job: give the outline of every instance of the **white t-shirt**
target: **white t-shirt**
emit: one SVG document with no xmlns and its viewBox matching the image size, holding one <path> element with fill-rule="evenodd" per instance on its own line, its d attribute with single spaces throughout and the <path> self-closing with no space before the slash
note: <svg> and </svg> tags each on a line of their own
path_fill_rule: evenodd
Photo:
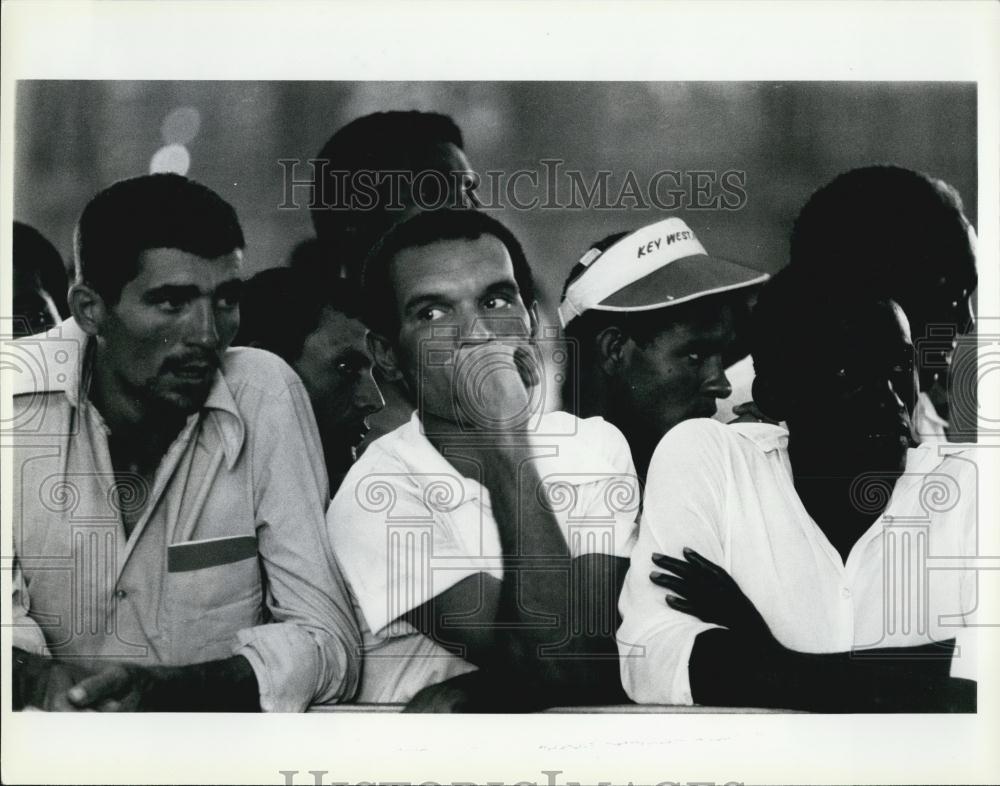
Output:
<svg viewBox="0 0 1000 786">
<path fill-rule="evenodd" d="M 358 615 L 365 649 L 361 685 L 357 698 L 361 702 L 406 702 L 423 688 L 477 668 L 471 663 L 447 651 L 399 617 L 479 571 L 502 579 L 502 550 L 486 487 L 459 474 L 426 438 L 416 412 L 409 422 L 373 443 L 346 476 L 327 513 L 327 524 L 334 552 L 346 575 Z M 627 443 L 619 430 L 599 417 L 582 420 L 561 411 L 544 415 L 530 440 L 547 455 L 534 460 L 548 500 L 574 557 L 593 552 L 628 558 L 634 540 L 640 493 Z"/>
<path fill-rule="evenodd" d="M 975 571 L 962 569 L 961 557 L 976 554 L 977 467 L 962 448 L 926 445 L 909 451 L 905 473 L 896 483 L 886 510 L 854 546 L 845 562 L 801 504 L 793 484 L 787 449 L 787 430 L 761 423 L 724 425 L 706 418 L 684 422 L 671 430 L 657 448 L 651 463 L 640 530 L 619 604 L 623 619 L 618 635 L 623 685 L 629 696 L 638 703 L 692 704 L 687 664 L 696 635 L 715 626 L 670 608 L 665 602 L 666 590 L 650 582 L 653 552 L 679 557 L 686 546 L 726 569 L 763 616 L 779 642 L 793 650 L 816 653 L 915 645 L 954 637 L 975 605 Z M 887 488 L 876 480 L 857 491 L 857 504 L 877 508 L 885 501 Z"/>
</svg>

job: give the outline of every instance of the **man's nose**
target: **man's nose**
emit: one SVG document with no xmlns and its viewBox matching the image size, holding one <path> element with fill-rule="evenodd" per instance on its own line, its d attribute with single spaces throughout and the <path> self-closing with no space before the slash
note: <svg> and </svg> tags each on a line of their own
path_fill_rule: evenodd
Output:
<svg viewBox="0 0 1000 786">
<path fill-rule="evenodd" d="M 703 392 L 717 398 L 724 399 L 729 397 L 732 393 L 732 387 L 726 375 L 721 356 L 715 355 L 706 365 L 706 374 L 705 381 L 702 387 Z"/>
<path fill-rule="evenodd" d="M 372 369 L 363 373 L 355 391 L 354 402 L 356 408 L 362 411 L 367 415 L 380 411 L 384 406 L 384 399 L 372 374 Z"/>
<path fill-rule="evenodd" d="M 493 318 L 484 317 L 476 315 L 469 317 L 466 321 L 463 333 L 466 338 L 475 341 L 487 341 L 495 339 L 502 335 L 502 330 L 498 330 L 497 319 Z"/>
<path fill-rule="evenodd" d="M 212 303 L 207 301 L 198 301 L 192 309 L 191 323 L 189 329 L 188 342 L 211 349 L 217 349 L 220 344 L 220 335 L 215 310 Z"/>
</svg>

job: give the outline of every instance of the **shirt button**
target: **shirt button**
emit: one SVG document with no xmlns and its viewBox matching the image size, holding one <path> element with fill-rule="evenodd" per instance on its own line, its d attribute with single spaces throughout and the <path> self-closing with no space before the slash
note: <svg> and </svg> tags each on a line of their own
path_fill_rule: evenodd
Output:
<svg viewBox="0 0 1000 786">
<path fill-rule="evenodd" d="M 843 587 L 840 593 L 842 598 L 847 599 L 851 597 L 851 591 L 848 587 Z"/>
<path fill-rule="evenodd" d="M 122 589 L 118 589 L 115 593 L 115 596 L 119 599 L 124 599 L 127 595 L 128 594 L 126 590 Z"/>
</svg>

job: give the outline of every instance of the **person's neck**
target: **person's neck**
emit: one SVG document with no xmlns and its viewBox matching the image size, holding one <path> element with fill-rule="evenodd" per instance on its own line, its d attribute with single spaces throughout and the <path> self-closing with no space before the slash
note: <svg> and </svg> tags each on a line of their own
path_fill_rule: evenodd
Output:
<svg viewBox="0 0 1000 786">
<path fill-rule="evenodd" d="M 591 372 L 579 380 L 580 384 L 576 386 L 576 397 L 563 395 L 563 410 L 582 418 L 597 416 L 607 417 L 608 406 L 610 397 L 604 374 Z"/>
<path fill-rule="evenodd" d="M 350 448 L 346 454 L 342 446 L 337 451 L 329 450 L 324 445 L 324 460 L 328 479 L 330 499 L 333 498 L 354 461 L 354 450 Z"/>
<path fill-rule="evenodd" d="M 828 446 L 818 446 L 810 442 L 796 442 L 790 433 L 788 447 L 794 487 L 805 509 L 840 554 L 845 563 L 851 550 L 860 538 L 885 511 L 895 484 L 902 472 L 891 472 L 881 468 L 855 466 L 849 468 L 837 463 Z M 872 476 L 869 484 L 859 479 L 866 475 Z"/>
<path fill-rule="evenodd" d="M 658 439 L 653 438 L 649 428 L 643 428 L 627 417 L 625 407 L 615 404 L 606 378 L 603 374 L 595 373 L 583 381 L 575 412 L 570 408 L 566 409 L 581 418 L 598 416 L 602 417 L 621 431 L 629 446 L 637 476 L 644 483 L 653 453 L 658 443 Z"/>
</svg>

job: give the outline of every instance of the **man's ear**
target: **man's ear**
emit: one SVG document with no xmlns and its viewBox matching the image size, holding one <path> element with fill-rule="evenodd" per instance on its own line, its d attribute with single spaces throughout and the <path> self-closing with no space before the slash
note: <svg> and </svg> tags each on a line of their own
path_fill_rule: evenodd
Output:
<svg viewBox="0 0 1000 786">
<path fill-rule="evenodd" d="M 78 282 L 73 284 L 69 289 L 68 300 L 71 313 L 74 319 L 89 336 L 96 336 L 108 315 L 108 307 L 103 298 L 99 293 L 87 284 Z"/>
<path fill-rule="evenodd" d="M 386 380 L 392 382 L 400 381 L 403 377 L 402 371 L 398 363 L 395 351 L 391 343 L 383 336 L 370 330 L 366 334 L 366 342 L 370 355 Z"/>
<path fill-rule="evenodd" d="M 529 317 L 530 333 L 530 338 L 537 338 L 539 326 L 540 324 L 538 314 L 538 306 L 537 299 L 530 304 L 527 309 Z"/>
<path fill-rule="evenodd" d="M 765 375 L 756 375 L 753 381 L 751 390 L 753 401 L 761 412 L 768 418 L 777 422 L 786 420 L 793 405 L 787 386 L 776 386 L 773 379 Z"/>
<path fill-rule="evenodd" d="M 598 361 L 605 374 L 609 376 L 617 376 L 623 366 L 625 347 L 629 337 L 616 326 L 608 326 L 599 332 L 594 339 L 598 353 Z"/>
</svg>

